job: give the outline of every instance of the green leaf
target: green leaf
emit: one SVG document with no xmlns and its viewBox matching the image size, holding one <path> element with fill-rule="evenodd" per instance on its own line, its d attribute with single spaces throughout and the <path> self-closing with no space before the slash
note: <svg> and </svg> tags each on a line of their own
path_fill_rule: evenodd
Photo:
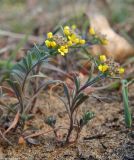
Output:
<svg viewBox="0 0 134 160">
<path fill-rule="evenodd" d="M 92 112 L 86 112 L 83 116 L 81 120 L 80 118 L 80 125 L 81 127 L 85 125 L 93 118 L 94 118 L 94 113 Z"/>
<path fill-rule="evenodd" d="M 94 62 L 92 62 L 90 71 L 88 77 L 88 81 L 90 81 L 92 79 L 94 71 L 95 66 Z"/>
<path fill-rule="evenodd" d="M 14 66 L 11 71 L 11 75 L 13 74 L 17 76 L 10 76 L 10 79 L 14 81 L 17 81 L 22 84 L 22 85 L 24 89 L 25 82 L 26 82 L 29 75 L 30 73 L 30 77 L 31 76 L 35 74 L 33 73 L 32 72 L 36 66 L 43 62 L 46 62 L 48 58 L 48 54 L 46 52 L 44 47 L 42 46 L 34 46 L 31 50 L 27 52 L 27 54 L 21 61 L 14 65 Z"/>
<path fill-rule="evenodd" d="M 76 92 L 79 90 L 80 86 L 80 81 L 79 77 L 75 76 L 74 75 L 74 80 L 76 88 Z"/>
<path fill-rule="evenodd" d="M 22 62 L 25 66 L 26 70 L 27 70 L 31 69 L 29 67 L 28 58 L 27 57 L 22 59 L 24 60 Z"/>
<path fill-rule="evenodd" d="M 48 117 L 44 120 L 46 124 L 47 124 L 52 127 L 54 127 L 56 123 L 56 117 L 54 116 L 50 116 Z"/>
<path fill-rule="evenodd" d="M 84 96 L 84 93 L 79 93 L 76 98 L 75 101 L 76 102 Z"/>
<path fill-rule="evenodd" d="M 27 55 L 27 56 L 29 67 L 30 69 L 32 65 L 32 56 L 29 52 Z"/>
<path fill-rule="evenodd" d="M 84 94 L 81 94 L 77 101 L 72 108 L 72 112 L 73 111 L 86 100 L 87 100 L 89 96 Z"/>
<path fill-rule="evenodd" d="M 34 116 L 34 114 L 23 114 L 21 115 L 20 115 L 22 120 L 25 121 L 32 119 Z"/>
<path fill-rule="evenodd" d="M 68 100 L 68 103 L 70 107 L 70 98 L 69 89 L 65 83 L 63 83 L 64 92 Z"/>
<path fill-rule="evenodd" d="M 129 105 L 128 94 L 128 89 L 126 85 L 127 84 L 127 80 L 122 80 L 122 88 L 123 102 L 124 107 L 125 121 L 126 126 L 129 128 L 132 126 L 132 117 Z"/>
<path fill-rule="evenodd" d="M 59 97 L 59 98 L 63 103 L 69 116 L 71 116 L 71 113 L 70 108 L 66 102 L 62 97 Z"/>
<path fill-rule="evenodd" d="M 20 113 L 22 113 L 24 108 L 23 107 L 23 97 L 22 88 L 20 84 L 19 85 L 18 81 L 14 81 L 8 80 L 8 82 L 11 87 L 14 91 L 19 102 L 21 108 Z"/>
<path fill-rule="evenodd" d="M 14 81 L 8 80 L 8 83 L 15 92 L 17 97 L 20 97 L 22 93 L 20 85 L 17 81 Z"/>
<path fill-rule="evenodd" d="M 22 72 L 23 71 L 17 70 L 15 68 L 11 74 L 12 79 L 14 79 L 17 80 L 17 77 L 20 79 L 19 82 L 21 82 L 23 78 L 24 79 L 25 74 Z M 16 77 L 16 76 L 18 76 Z"/>
<path fill-rule="evenodd" d="M 19 70 L 25 73 L 26 72 L 27 72 L 25 65 L 23 65 L 23 63 L 21 61 L 19 62 L 13 67 L 12 72 L 14 69 Z"/>
</svg>

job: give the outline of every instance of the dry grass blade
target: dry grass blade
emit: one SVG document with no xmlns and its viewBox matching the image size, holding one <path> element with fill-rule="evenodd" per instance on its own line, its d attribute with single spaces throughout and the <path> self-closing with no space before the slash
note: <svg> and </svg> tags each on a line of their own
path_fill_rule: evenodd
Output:
<svg viewBox="0 0 134 160">
<path fill-rule="evenodd" d="M 15 94 L 13 90 L 5 86 L 0 86 L 0 91 L 1 89 L 2 93 L 6 93 L 7 95 L 11 97 L 15 97 Z"/>
<path fill-rule="evenodd" d="M 2 36 L 6 36 L 16 39 L 23 39 L 28 35 L 23 34 L 15 33 L 9 31 L 1 30 L 0 31 L 0 35 Z M 38 37 L 31 35 L 28 36 L 28 41 L 33 42 L 35 42 L 42 43 L 44 39 L 42 37 Z"/>
<path fill-rule="evenodd" d="M 58 127 L 58 128 L 47 130 L 49 131 L 43 131 L 41 130 L 34 133 L 30 135 L 24 137 L 24 139 L 36 137 L 42 135 L 46 135 L 51 132 L 53 132 L 60 129 L 67 130 L 69 129 L 62 127 Z"/>
<path fill-rule="evenodd" d="M 16 45 L 8 45 L 5 47 L 0 49 L 0 55 L 8 51 L 15 49 Z"/>
<path fill-rule="evenodd" d="M 50 130 L 46 132 L 47 131 L 39 131 L 30 135 L 29 135 L 23 138 L 25 139 L 35 137 L 42 135 L 44 135 L 54 131 L 53 129 Z"/>
<path fill-rule="evenodd" d="M 18 110 L 17 114 L 16 114 L 14 119 L 12 123 L 8 129 L 4 132 L 4 135 L 9 132 L 12 128 L 15 128 L 19 120 L 20 116 L 20 114 Z"/>
</svg>

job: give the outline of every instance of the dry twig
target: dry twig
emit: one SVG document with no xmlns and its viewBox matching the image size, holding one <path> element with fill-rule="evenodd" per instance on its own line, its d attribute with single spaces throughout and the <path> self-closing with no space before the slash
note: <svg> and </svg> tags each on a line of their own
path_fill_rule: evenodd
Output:
<svg viewBox="0 0 134 160">
<path fill-rule="evenodd" d="M 35 37 L 37 36 L 23 34 L 15 33 L 8 31 L 0 30 L 0 36 L 5 36 L 10 37 L 16 39 L 23 39 L 27 37 L 29 38 L 27 38 L 28 40 L 28 41 L 32 42 L 36 42 L 41 43 L 45 40 L 44 39 L 40 37 Z"/>
</svg>

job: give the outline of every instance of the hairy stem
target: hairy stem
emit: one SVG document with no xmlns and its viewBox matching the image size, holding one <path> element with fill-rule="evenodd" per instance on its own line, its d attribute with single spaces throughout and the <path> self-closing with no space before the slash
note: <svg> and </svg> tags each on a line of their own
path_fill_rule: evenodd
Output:
<svg viewBox="0 0 134 160">
<path fill-rule="evenodd" d="M 38 87 L 38 82 L 39 78 L 37 77 L 36 76 L 35 81 L 34 94 L 35 94 Z M 37 96 L 33 99 L 30 111 L 33 111 L 33 109 L 35 105 L 37 100 Z M 41 65 L 38 65 L 37 67 L 36 74 L 38 74 L 40 70 Z"/>
</svg>

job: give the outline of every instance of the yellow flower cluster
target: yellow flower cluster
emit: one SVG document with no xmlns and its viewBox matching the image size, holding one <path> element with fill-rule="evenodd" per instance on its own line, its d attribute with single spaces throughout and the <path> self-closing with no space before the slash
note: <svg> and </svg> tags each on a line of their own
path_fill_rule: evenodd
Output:
<svg viewBox="0 0 134 160">
<path fill-rule="evenodd" d="M 108 45 L 108 41 L 105 36 L 106 35 L 99 34 L 101 33 L 96 33 L 93 27 L 90 27 L 89 30 L 89 34 L 94 37 L 97 38 L 102 45 Z"/>
<path fill-rule="evenodd" d="M 110 67 L 106 64 L 100 64 L 98 67 L 99 71 L 103 72 L 102 73 L 106 72 L 109 68 Z M 105 60 L 107 60 L 105 55 L 100 55 L 100 62 L 103 63 L 107 61 Z"/>
<path fill-rule="evenodd" d="M 99 70 L 103 73 L 107 71 L 109 67 L 107 64 L 100 64 L 98 67 Z"/>
<path fill-rule="evenodd" d="M 96 34 L 94 28 L 92 26 L 89 30 L 89 34 L 93 36 Z"/>
<path fill-rule="evenodd" d="M 74 31 L 76 29 L 76 25 L 74 24 L 71 26 Z"/>
<path fill-rule="evenodd" d="M 46 40 L 45 43 L 47 47 L 52 47 L 53 49 L 56 45 L 56 42 L 54 41 L 52 41 Z"/>
<path fill-rule="evenodd" d="M 107 60 L 105 55 L 100 55 L 100 60 L 101 62 L 105 62 Z"/>
<path fill-rule="evenodd" d="M 77 44 L 81 45 L 85 44 L 86 41 L 84 39 L 80 39 L 82 38 L 78 36 L 74 31 L 76 28 L 76 26 L 74 25 L 72 25 L 72 30 L 69 26 L 65 26 L 63 30 L 64 33 L 68 41 L 68 45 L 70 46 L 75 45 L 79 45 Z"/>
<path fill-rule="evenodd" d="M 54 33 L 50 32 L 48 33 L 47 34 L 47 38 L 48 38 L 45 42 L 46 46 L 49 47 L 55 48 L 57 44 L 55 43 L 57 42 L 53 41 L 52 37 L 53 39 L 53 34 Z"/>
<path fill-rule="evenodd" d="M 124 73 L 125 69 L 122 67 L 118 68 L 119 75 L 120 74 Z"/>
<path fill-rule="evenodd" d="M 74 25 L 72 25 L 71 29 L 69 26 L 65 26 L 63 29 L 64 35 L 66 36 L 53 35 L 53 33 L 51 32 L 47 33 L 47 38 L 45 42 L 45 43 L 48 48 L 52 48 L 57 49 L 58 53 L 59 53 L 63 56 L 68 53 L 69 49 L 69 47 L 73 46 L 74 45 L 81 45 L 85 44 L 85 40 L 83 39 L 75 33 L 76 26 Z"/>
<path fill-rule="evenodd" d="M 64 56 L 67 52 L 68 54 L 68 47 L 69 46 L 65 45 L 66 46 L 62 45 L 64 43 L 64 39 L 62 37 L 54 36 L 52 32 L 48 32 L 50 33 L 47 33 L 47 40 L 45 40 L 45 43 L 48 48 L 54 48 L 58 49 L 58 52 L 62 55 Z M 59 40 L 59 43 L 55 41 Z M 61 45 L 59 45 L 60 43 Z"/>
<path fill-rule="evenodd" d="M 101 43 L 101 44 L 106 45 L 108 45 L 108 41 L 105 37 L 100 39 Z"/>
<path fill-rule="evenodd" d="M 58 51 L 63 57 L 67 52 L 68 54 L 68 47 L 66 46 L 60 46 L 60 49 L 59 47 Z"/>
<path fill-rule="evenodd" d="M 98 70 L 103 73 L 107 72 L 107 70 L 110 74 L 111 75 L 117 74 L 117 73 L 121 74 L 125 72 L 123 71 L 125 71 L 123 67 L 120 67 L 118 63 L 115 62 L 111 59 L 107 59 L 105 55 L 100 55 L 99 59 L 101 63 L 100 64 L 99 66 L 98 64 Z"/>
<path fill-rule="evenodd" d="M 51 32 L 47 33 L 47 38 L 53 38 L 53 34 L 54 33 Z"/>
</svg>

